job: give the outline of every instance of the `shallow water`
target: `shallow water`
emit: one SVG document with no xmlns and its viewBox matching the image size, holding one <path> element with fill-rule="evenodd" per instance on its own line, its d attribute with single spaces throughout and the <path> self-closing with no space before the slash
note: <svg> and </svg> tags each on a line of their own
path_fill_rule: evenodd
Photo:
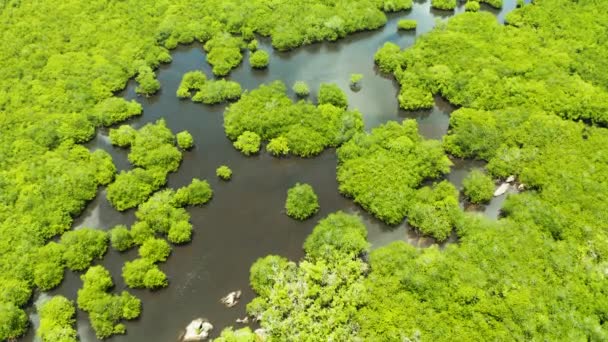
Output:
<svg viewBox="0 0 608 342">
<path fill-rule="evenodd" d="M 335 175 L 336 159 L 334 148 L 327 150 L 315 158 L 274 158 L 265 153 L 251 157 L 241 155 L 224 135 L 222 114 L 226 106 L 207 106 L 176 98 L 175 92 L 184 72 L 203 69 L 210 76 L 211 72 L 199 43 L 174 49 L 172 62 L 156 71 L 163 89 L 151 98 L 136 97 L 132 81 L 121 95 L 128 99 L 135 99 L 143 105 L 144 115 L 129 122 L 136 128 L 163 117 L 174 133 L 187 129 L 195 138 L 196 148 L 185 153 L 179 170 L 169 176 L 168 186 L 176 188 L 188 184 L 192 178 L 208 179 L 214 191 L 214 197 L 208 205 L 189 209 L 195 231 L 192 243 L 185 246 L 175 247 L 169 260 L 159 267 L 169 275 L 170 287 L 159 291 L 129 290 L 143 300 L 143 310 L 140 319 L 126 323 L 128 335 L 110 338 L 115 341 L 174 341 L 192 318 L 206 317 L 215 325 L 215 334 L 228 325 L 238 326 L 234 320 L 245 315 L 245 304 L 254 297 L 248 285 L 249 267 L 258 258 L 271 254 L 277 254 L 296 260 L 303 256 L 302 243 L 319 219 L 339 210 L 360 215 L 367 226 L 372 249 L 396 240 L 404 240 L 416 246 L 425 247 L 433 243 L 432 239 L 421 236 L 404 224 L 394 227 L 385 225 L 339 194 Z M 405 47 L 412 45 L 416 37 L 432 29 L 436 19 L 444 19 L 455 13 L 431 10 L 429 4 L 416 1 L 413 10 L 389 15 L 388 25 L 379 30 L 355 34 L 334 43 L 320 43 L 300 48 L 288 53 L 272 52 L 268 70 L 251 70 L 246 54 L 242 65 L 232 72 L 229 78 L 237 81 L 246 89 L 253 89 L 264 83 L 279 79 L 289 87 L 297 80 L 307 81 L 314 95 L 321 82 L 335 82 L 346 92 L 351 108 L 358 108 L 362 113 L 368 130 L 389 120 L 417 119 L 423 136 L 439 140 L 447 131 L 450 113 L 455 109 L 443 99 L 437 98 L 435 107 L 427 111 L 406 112 L 399 109 L 397 100 L 398 86 L 390 76 L 380 74 L 373 65 L 373 54 L 388 40 Z M 133 209 L 120 214 L 109 205 L 103 189 L 75 222 L 75 228 L 84 226 L 108 229 L 117 224 L 129 225 L 135 220 Z M 287 217 L 283 209 L 287 189 L 297 182 L 311 183 L 318 196 L 321 208 L 319 213 L 309 220 L 298 222 Z M 136 249 L 123 254 L 110 250 L 101 263 L 112 273 L 118 292 L 126 288 L 120 275 L 123 262 L 136 258 Z M 92 149 L 102 148 L 110 152 L 119 171 L 130 168 L 126 150 L 114 147 L 109 143 L 105 129 L 87 146 Z M 82 285 L 78 274 L 68 271 L 61 286 L 48 294 L 61 294 L 75 300 L 77 291 Z M 446 177 L 458 187 L 471 168 L 484 166 L 481 162 L 455 160 L 452 172 Z M 85 312 L 78 311 L 78 330 L 81 341 L 96 341 Z M 227 310 L 218 299 L 234 289 L 244 290 L 240 305 Z M 404 18 L 417 19 L 419 28 L 414 32 L 396 32 L 397 21 Z M 220 181 L 215 175 L 215 169 L 222 164 L 230 165 L 234 178 L 228 182 Z M 491 217 L 497 217 L 504 196 L 479 210 Z M 354 91 L 349 88 L 350 73 L 364 74 L 360 90 Z M 499 21 L 514 7 L 515 1 L 508 0 L 502 11 L 494 11 Z M 260 39 L 260 48 L 272 51 L 268 40 Z M 30 330 L 24 341 L 34 341 L 34 328 Z M 32 324 L 37 325 L 36 315 L 30 309 Z M 461 5 L 455 12 L 464 11 Z"/>
</svg>

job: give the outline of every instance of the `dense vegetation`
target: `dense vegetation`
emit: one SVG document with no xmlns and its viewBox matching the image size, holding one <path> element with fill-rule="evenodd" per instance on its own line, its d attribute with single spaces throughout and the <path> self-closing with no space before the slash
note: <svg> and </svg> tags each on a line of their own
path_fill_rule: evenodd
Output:
<svg viewBox="0 0 608 342">
<path fill-rule="evenodd" d="M 589 10 L 604 13 L 607 5 L 585 1 L 578 6 L 571 1 L 562 0 L 524 7 L 507 15 L 508 26 L 501 26 L 490 13 L 466 13 L 455 17 L 429 34 L 420 38 L 412 48 L 402 51 L 392 43 L 378 52 L 376 60 L 382 71 L 393 73 L 401 85 L 400 104 L 405 109 L 427 108 L 432 102 L 432 94 L 439 94 L 454 104 L 465 107 L 489 110 L 512 107 L 536 108 L 568 119 L 589 121 L 603 125 L 608 124 L 608 77 L 603 77 L 603 61 L 608 55 L 605 41 L 601 40 L 606 29 L 606 17 L 588 15 Z M 560 14 L 559 19 L 546 13 Z"/>
<path fill-rule="evenodd" d="M 367 306 L 355 304 L 357 329 L 349 331 L 368 340 L 397 340 L 418 335 L 430 340 L 606 340 L 606 285 L 606 202 L 604 150 L 607 142 L 606 126 L 608 73 L 604 72 L 608 53 L 606 34 L 608 2 L 588 0 L 534 1 L 508 16 L 509 25 L 502 27 L 488 14 L 465 13 L 420 39 L 412 49 L 402 52 L 389 46 L 376 56 L 381 70 L 394 73 L 402 87 L 399 100 L 404 109 L 432 107 L 433 94 L 442 95 L 454 104 L 469 108 L 454 114 L 444 146 L 453 155 L 489 160 L 488 171 L 494 178 L 516 174 L 528 191 L 508 198 L 503 211 L 506 217 L 494 223 L 463 218 L 455 222 L 461 243 L 444 249 L 417 250 L 400 242 L 373 251 L 370 261 L 372 266 L 361 295 L 340 299 L 366 301 Z M 96 127 L 107 126 L 141 113 L 139 106 L 112 99 L 130 77 L 136 77 L 138 92 L 148 96 L 160 88 L 153 69 L 171 59 L 167 48 L 197 40 L 204 42 L 215 74 L 225 74 L 242 61 L 242 52 L 256 33 L 272 37 L 273 45 L 282 50 L 319 40 L 333 40 L 355 31 L 379 27 L 387 20 L 381 10 L 389 11 L 411 7 L 412 0 L 305 1 L 274 5 L 261 1 L 136 1 L 115 2 L 66 0 L 60 3 L 11 1 L 1 2 L 0 120 L 0 340 L 17 338 L 27 330 L 27 316 L 23 310 L 34 288 L 51 289 L 60 283 L 65 265 L 62 243 L 48 242 L 70 229 L 73 219 L 96 194 L 99 186 L 111 183 L 116 172 L 110 157 L 102 150 L 91 152 L 79 144 L 93 138 Z M 118 296 L 107 293 L 113 281 L 101 266 L 92 266 L 84 276 L 77 304 L 88 312 L 99 337 L 125 331 L 119 320 L 137 317 L 140 303 L 128 294 Z M 120 176 L 114 188 L 131 188 L 135 198 L 120 205 L 134 207 L 162 185 L 176 154 L 163 143 L 160 153 L 147 161 L 163 165 L 140 166 Z M 353 320 L 349 310 L 346 317 L 322 300 L 319 309 L 291 311 L 289 299 L 275 293 L 283 312 L 303 313 L 287 322 L 312 336 L 338 336 Z M 298 273 L 277 274 L 295 287 L 303 279 L 331 279 L 340 272 L 320 273 L 314 268 L 300 264 Z M 153 228 L 141 220 L 130 228 L 134 243 L 143 244 Z M 138 132 L 124 127 L 117 144 L 129 146 Z M 337 257 L 326 262 L 337 270 L 345 259 Z M 337 293 L 332 287 L 318 293 L 318 299 Z M 321 311 L 323 320 L 309 317 Z M 265 140 L 281 137 L 259 134 Z M 317 126 L 325 119 L 317 114 Z"/>
<path fill-rule="evenodd" d="M 431 4 L 433 8 L 444 10 L 451 10 L 455 9 L 456 5 L 456 0 L 431 0 Z"/>
<path fill-rule="evenodd" d="M 205 104 L 215 104 L 238 99 L 241 95 L 242 91 L 241 85 L 233 81 L 227 81 L 223 79 L 215 80 L 208 80 L 205 74 L 201 71 L 192 71 L 185 73 L 175 94 L 180 98 L 192 98 L 192 101 L 197 102 L 201 102 Z"/>
<path fill-rule="evenodd" d="M 37 309 L 40 317 L 40 326 L 37 333 L 43 342 L 74 342 L 78 341 L 77 336 L 77 332 L 74 328 L 75 319 L 74 318 L 76 311 L 73 302 L 62 296 L 55 296 L 43 304 Z"/>
<path fill-rule="evenodd" d="M 263 50 L 255 50 L 257 51 L 251 53 L 249 60 L 250 64 L 253 68 L 261 69 L 267 67 L 269 63 L 269 59 L 270 57 L 269 53 Z"/>
<path fill-rule="evenodd" d="M 486 174 L 482 171 L 478 169 L 474 169 L 467 175 L 463 181 L 463 192 L 472 203 L 479 203 L 488 202 L 493 196 L 495 188 L 495 184 L 491 177 Z"/>
<path fill-rule="evenodd" d="M 135 214 L 137 221 L 128 229 L 124 226 L 116 226 L 110 232 L 112 246 L 121 252 L 139 244 L 139 258 L 125 263 L 122 269 L 122 275 L 127 285 L 132 288 L 140 288 L 156 289 L 168 286 L 167 276 L 156 264 L 166 261 L 171 251 L 171 246 L 160 236 L 166 236 L 169 241 L 174 244 L 183 244 L 189 242 L 192 236 L 192 227 L 189 214 L 183 207 L 190 205 L 203 205 L 211 199 L 213 193 L 208 183 L 194 178 L 190 184 L 177 190 L 168 189 L 157 192 L 145 202 L 140 204 Z"/>
<path fill-rule="evenodd" d="M 308 256 L 298 264 L 281 257 L 271 255 L 256 261 L 251 268 L 250 283 L 258 296 L 247 305 L 247 310 L 251 315 L 261 318 L 261 324 L 266 330 L 272 340 L 283 341 L 294 341 L 316 339 L 311 336 L 323 336 L 323 340 L 342 341 L 350 341 L 357 333 L 356 315 L 359 307 L 365 303 L 363 279 L 368 267 L 358 256 L 368 249 L 366 228 L 357 217 L 338 212 L 320 221 L 303 245 Z"/>
<path fill-rule="evenodd" d="M 322 152 L 325 148 L 340 145 L 354 134 L 361 131 L 363 127 L 362 116 L 358 111 L 346 111 L 346 98 L 342 91 L 335 85 L 323 84 L 319 92 L 321 105 L 316 106 L 308 101 L 302 100 L 295 103 L 287 96 L 285 85 L 280 81 L 276 81 L 244 94 L 239 101 L 227 108 L 224 118 L 224 126 L 227 136 L 232 140 L 236 139 L 235 147 L 247 155 L 258 152 L 260 140 L 271 140 L 270 152 L 276 155 L 290 153 L 304 157 L 310 157 Z M 282 139 L 272 144 L 273 139 Z M 287 149 L 283 148 L 287 140 Z"/>
<path fill-rule="evenodd" d="M 352 198 L 364 208 L 382 220 L 390 224 L 396 224 L 402 221 L 413 204 L 416 190 L 425 180 L 436 178 L 449 171 L 451 163 L 443 151 L 440 142 L 433 140 L 425 140 L 419 135 L 416 120 L 404 120 L 402 124 L 391 122 L 373 129 L 371 133 L 359 133 L 338 149 L 338 161 L 337 176 L 340 192 Z"/>
<path fill-rule="evenodd" d="M 180 164 L 182 157 L 180 150 L 176 146 L 176 138 L 166 125 L 165 120 L 161 119 L 154 123 L 147 124 L 138 130 L 135 130 L 128 125 L 124 125 L 116 129 L 111 129 L 109 137 L 112 144 L 123 147 L 131 147 L 127 158 L 136 168 L 120 172 L 113 183 L 107 187 L 107 197 L 109 201 L 116 209 L 121 211 L 132 208 L 145 201 L 151 194 L 165 184 L 168 173 L 176 171 Z"/>
<path fill-rule="evenodd" d="M 312 187 L 308 184 L 297 183 L 287 191 L 287 196 L 285 205 L 285 209 L 288 216 L 300 220 L 306 219 L 315 214 L 319 209 L 319 205 L 317 196 Z"/>
<path fill-rule="evenodd" d="M 513 174 L 524 185 L 525 192 L 508 196 L 503 208 L 503 217 L 496 221 L 458 212 L 453 223 L 460 241 L 441 250 L 436 246 L 420 250 L 399 240 L 370 253 L 368 270 L 358 281 L 364 291 L 348 299 L 360 301 L 358 305 L 344 305 L 340 312 L 325 317 L 328 306 L 309 307 L 319 298 L 336 298 L 336 290 L 328 285 L 337 273 L 305 265 L 314 249 L 306 248 L 307 255 L 299 266 L 274 255 L 257 262 L 251 269 L 251 284 L 259 296 L 248 306 L 251 312 L 261 314 L 263 327 L 278 340 L 286 339 L 288 329 L 282 324 L 286 320 L 295 334 L 310 326 L 309 336 L 331 336 L 342 328 L 348 313 L 354 311 L 354 319 L 347 320 L 350 335 L 335 340 L 400 341 L 407 340 L 453 341 L 458 340 L 604 340 L 608 339 L 606 271 L 608 248 L 608 236 L 605 227 L 608 192 L 605 180 L 606 168 L 605 147 L 608 143 L 608 131 L 604 127 L 606 80 L 602 62 L 607 53 L 605 35 L 608 23 L 606 2 L 557 0 L 533 2 L 508 16 L 509 26 L 501 27 L 490 15 L 469 13 L 458 16 L 417 41 L 413 48 L 402 52 L 389 43 L 375 55 L 381 69 L 393 72 L 402 85 L 400 103 L 405 108 L 418 108 L 436 93 L 463 107 L 451 115 L 449 135 L 444 139 L 443 147 L 454 156 L 486 160 L 490 177 L 503 179 Z M 339 157 L 364 155 L 372 160 L 392 147 L 388 138 L 383 145 L 371 139 L 382 135 L 374 131 L 370 135 L 358 136 L 339 149 Z M 454 202 L 455 188 L 440 183 L 426 190 L 414 203 Z M 386 167 L 360 167 L 359 172 L 364 175 Z M 380 173 L 374 177 L 361 177 L 361 184 L 382 178 Z M 323 279 L 322 286 L 310 286 L 311 279 Z M 326 240 L 327 246 L 339 239 L 338 235 Z M 325 327 L 319 324 L 329 320 L 334 324 Z M 371 186 L 367 194 L 379 195 Z M 301 300 L 297 291 L 310 296 Z M 398 171 L 390 169 L 386 174 L 395 175 Z M 275 299 L 282 291 L 285 299 Z"/>
<path fill-rule="evenodd" d="M 89 268 L 85 274 L 81 276 L 83 283 L 83 287 L 78 290 L 78 297 L 77 302 L 80 309 L 88 313 L 91 324 L 98 338 L 103 339 L 115 334 L 124 334 L 126 331 L 125 325 L 119 322 L 124 319 L 128 320 L 133 319 L 139 316 L 141 311 L 141 301 L 124 290 L 120 295 L 113 295 L 108 292 L 113 286 L 113 282 L 109 272 L 102 266 L 94 266 Z"/>
<path fill-rule="evenodd" d="M 398 21 L 398 29 L 403 30 L 412 30 L 416 29 L 417 25 L 417 24 L 416 20 L 407 19 L 403 19 Z"/>
</svg>

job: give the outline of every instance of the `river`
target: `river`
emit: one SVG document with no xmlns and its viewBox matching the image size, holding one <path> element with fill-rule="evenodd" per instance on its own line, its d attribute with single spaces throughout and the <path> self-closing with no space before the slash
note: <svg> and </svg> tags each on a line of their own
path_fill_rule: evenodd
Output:
<svg viewBox="0 0 608 342">
<path fill-rule="evenodd" d="M 188 208 L 194 228 L 193 242 L 184 246 L 176 246 L 167 262 L 159 265 L 171 281 L 169 287 L 158 291 L 128 290 L 143 300 L 143 310 L 140 318 L 126 323 L 128 335 L 111 337 L 111 341 L 175 341 L 183 328 L 195 317 L 205 317 L 215 325 L 214 336 L 226 326 L 233 325 L 236 318 L 245 316 L 245 304 L 255 296 L 248 286 L 249 268 L 256 259 L 273 253 L 297 260 L 303 256 L 302 243 L 319 219 L 339 210 L 360 215 L 367 226 L 372 249 L 396 240 L 403 240 L 421 248 L 433 244 L 432 239 L 421 236 L 404 224 L 394 227 L 385 225 L 339 194 L 335 173 L 336 163 L 335 149 L 329 149 L 314 158 L 274 158 L 264 152 L 252 157 L 245 157 L 233 148 L 222 129 L 224 105 L 208 106 L 177 98 L 175 93 L 184 72 L 201 69 L 210 77 L 212 73 L 199 43 L 174 49 L 172 63 L 161 66 L 156 72 L 163 88 L 157 95 L 148 98 L 136 96 L 134 82 L 130 81 L 120 96 L 139 101 L 144 109 L 143 115 L 129 122 L 136 128 L 163 117 L 173 132 L 188 130 L 195 139 L 195 149 L 185 152 L 179 170 L 169 176 L 168 186 L 175 188 L 188 184 L 192 178 L 208 179 L 214 191 L 214 197 L 206 206 Z M 252 70 L 246 53 L 242 64 L 230 74 L 229 78 L 240 83 L 244 89 L 254 89 L 261 84 L 280 79 L 289 87 L 297 80 L 306 81 L 315 95 L 320 82 L 336 82 L 347 94 L 351 108 L 358 108 L 363 114 L 367 130 L 390 120 L 417 119 L 422 135 L 428 138 L 439 139 L 447 132 L 450 114 L 455 108 L 441 98 L 436 98 L 436 105 L 432 110 L 409 112 L 400 110 L 397 101 L 398 85 L 391 76 L 380 74 L 374 66 L 373 55 L 387 40 L 404 47 L 411 46 L 418 36 L 431 30 L 436 22 L 464 10 L 462 5 L 454 12 L 430 10 L 430 2 L 414 1 L 414 9 L 390 15 L 386 26 L 376 31 L 356 33 L 334 43 L 317 43 L 285 53 L 273 52 L 267 39 L 260 39 L 260 48 L 271 52 L 270 66 L 265 70 Z M 311 183 L 319 198 L 320 211 L 309 220 L 298 222 L 286 216 L 283 209 L 287 190 L 297 182 Z M 106 202 L 104 188 L 73 225 L 109 229 L 118 224 L 131 224 L 134 220 L 134 209 L 120 214 Z M 136 249 L 120 254 L 110 249 L 101 264 L 111 271 L 118 292 L 126 288 L 120 276 L 123 263 L 137 257 Z M 113 147 L 109 142 L 106 130 L 100 130 L 96 138 L 87 144 L 90 149 L 103 148 L 111 154 L 119 170 L 130 168 L 126 150 Z M 37 294 L 35 299 L 40 300 L 49 295 L 61 294 L 75 301 L 77 291 L 81 286 L 80 275 L 67 270 L 65 279 L 60 287 L 47 294 Z M 446 177 L 458 187 L 470 168 L 483 166 L 482 162 L 455 160 L 452 172 Z M 96 341 L 86 313 L 78 310 L 77 327 L 81 341 Z M 244 291 L 240 304 L 228 310 L 218 299 L 236 288 Z M 397 32 L 398 19 L 417 19 L 418 27 L 415 32 Z M 233 179 L 228 182 L 219 181 L 214 170 L 223 163 L 233 169 Z M 515 0 L 505 0 L 505 7 L 499 11 L 482 4 L 482 10 L 492 11 L 501 22 L 505 14 L 515 8 Z M 485 207 L 476 208 L 491 217 L 497 217 L 504 195 Z M 350 73 L 364 74 L 360 90 L 354 91 L 349 88 Z M 36 341 L 34 329 L 30 329 L 22 341 Z M 35 328 L 38 318 L 30 307 L 30 317 Z"/>
</svg>

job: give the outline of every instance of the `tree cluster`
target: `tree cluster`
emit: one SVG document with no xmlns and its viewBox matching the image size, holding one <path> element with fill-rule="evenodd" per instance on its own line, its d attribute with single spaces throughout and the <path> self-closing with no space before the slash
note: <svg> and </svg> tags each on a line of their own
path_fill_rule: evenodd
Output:
<svg viewBox="0 0 608 342">
<path fill-rule="evenodd" d="M 285 85 L 280 81 L 275 81 L 244 94 L 241 99 L 227 108 L 224 118 L 224 126 L 226 134 L 231 140 L 236 140 L 235 147 L 240 148 L 247 147 L 247 154 L 258 153 L 260 140 L 270 140 L 270 152 L 275 155 L 281 155 L 289 153 L 303 157 L 310 157 L 318 154 L 328 147 L 338 146 L 349 139 L 357 132 L 363 131 L 363 123 L 361 114 L 356 111 L 346 111 L 346 98 L 342 91 L 334 85 L 322 85 L 319 92 L 320 104 L 316 106 L 309 102 L 303 100 L 295 103 L 287 96 Z"/>
<path fill-rule="evenodd" d="M 416 122 L 412 120 L 404 120 L 402 124 L 391 122 L 373 129 L 371 133 L 358 133 L 338 149 L 338 158 L 337 177 L 340 192 L 347 196 L 352 197 L 354 201 L 383 221 L 390 224 L 397 224 L 401 222 L 415 203 L 416 190 L 424 181 L 437 178 L 449 171 L 451 163 L 445 154 L 439 141 L 431 140 L 426 140 L 420 136 Z"/>
</svg>

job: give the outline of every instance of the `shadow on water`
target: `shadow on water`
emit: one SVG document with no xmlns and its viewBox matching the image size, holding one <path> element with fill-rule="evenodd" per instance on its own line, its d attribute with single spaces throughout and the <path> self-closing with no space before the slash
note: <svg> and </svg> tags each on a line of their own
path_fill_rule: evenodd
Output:
<svg viewBox="0 0 608 342">
<path fill-rule="evenodd" d="M 386 226 L 337 192 L 335 149 L 330 149 L 315 158 L 274 158 L 263 152 L 257 156 L 245 157 L 233 148 L 223 131 L 224 105 L 207 106 L 176 98 L 175 93 L 184 72 L 201 69 L 208 75 L 213 75 L 200 45 L 195 43 L 172 50 L 173 62 L 162 67 L 156 72 L 163 88 L 158 94 L 148 98 L 135 96 L 133 80 L 119 96 L 139 101 L 144 109 L 144 115 L 129 122 L 135 127 L 164 118 L 174 133 L 186 129 L 195 137 L 196 147 L 185 153 L 179 170 L 169 176 L 168 186 L 175 188 L 188 184 L 192 178 L 208 179 L 214 191 L 214 197 L 208 206 L 189 208 L 195 230 L 192 243 L 174 248 L 171 257 L 160 266 L 170 279 L 170 287 L 159 291 L 129 290 L 143 300 L 143 310 L 140 318 L 127 324 L 128 335 L 111 337 L 111 341 L 174 341 L 188 322 L 195 317 L 206 317 L 216 326 L 215 334 L 245 315 L 245 306 L 254 296 L 248 285 L 249 267 L 257 258 L 276 253 L 296 261 L 303 256 L 302 243 L 319 219 L 339 210 L 360 215 L 368 228 L 368 237 L 374 249 L 395 240 L 403 240 L 421 248 L 435 243 L 432 239 L 421 236 L 404 223 L 396 227 Z M 243 63 L 228 76 L 250 90 L 273 80 L 282 80 L 289 88 L 297 80 L 306 81 L 310 85 L 313 101 L 320 82 L 335 82 L 346 92 L 351 108 L 357 108 L 363 113 L 367 131 L 389 120 L 416 119 L 424 136 L 438 140 L 447 132 L 450 114 L 454 108 L 443 99 L 437 98 L 435 107 L 429 111 L 407 112 L 399 110 L 397 98 L 398 86 L 391 76 L 379 73 L 373 64 L 373 54 L 388 40 L 404 47 L 411 46 L 419 35 L 431 31 L 437 18 L 429 4 L 417 1 L 411 10 L 390 15 L 386 26 L 379 30 L 354 34 L 336 42 L 315 44 L 284 53 L 271 50 L 269 39 L 260 39 L 260 48 L 271 51 L 271 61 L 268 70 L 260 71 L 250 69 L 246 53 Z M 106 200 L 104 190 L 100 189 L 99 194 L 75 221 L 75 227 L 87 226 L 108 229 L 117 224 L 131 225 L 135 219 L 133 210 L 118 214 Z M 298 222 L 287 217 L 283 209 L 287 189 L 297 182 L 306 182 L 313 186 L 319 198 L 321 211 L 309 220 Z M 118 292 L 126 288 L 121 276 L 123 262 L 137 258 L 137 250 L 121 254 L 110 249 L 101 263 L 111 272 Z M 112 146 L 109 142 L 107 130 L 99 130 L 97 137 L 86 145 L 91 149 L 104 149 L 110 153 L 118 170 L 130 169 L 126 150 Z M 81 285 L 80 274 L 67 271 L 64 282 L 57 290 L 36 295 L 38 302 L 50 295 L 61 294 L 74 300 Z M 460 188 L 462 179 L 471 168 L 484 165 L 473 161 L 458 161 L 447 178 Z M 82 341 L 96 341 L 86 313 L 78 311 L 78 334 Z M 235 307 L 227 310 L 218 299 L 234 289 L 243 289 L 242 301 Z M 397 20 L 407 18 L 419 21 L 416 33 L 397 33 Z M 222 182 L 215 175 L 215 169 L 222 164 L 230 166 L 234 172 L 232 181 Z M 349 88 L 350 73 L 360 73 L 365 75 L 357 92 Z M 501 19 L 514 1 L 507 0 L 503 11 L 496 14 Z M 500 207 L 500 202 L 488 205 L 489 216 Z M 30 309 L 34 329 L 38 323 L 36 314 Z M 23 341 L 35 340 L 33 328 Z"/>
</svg>

